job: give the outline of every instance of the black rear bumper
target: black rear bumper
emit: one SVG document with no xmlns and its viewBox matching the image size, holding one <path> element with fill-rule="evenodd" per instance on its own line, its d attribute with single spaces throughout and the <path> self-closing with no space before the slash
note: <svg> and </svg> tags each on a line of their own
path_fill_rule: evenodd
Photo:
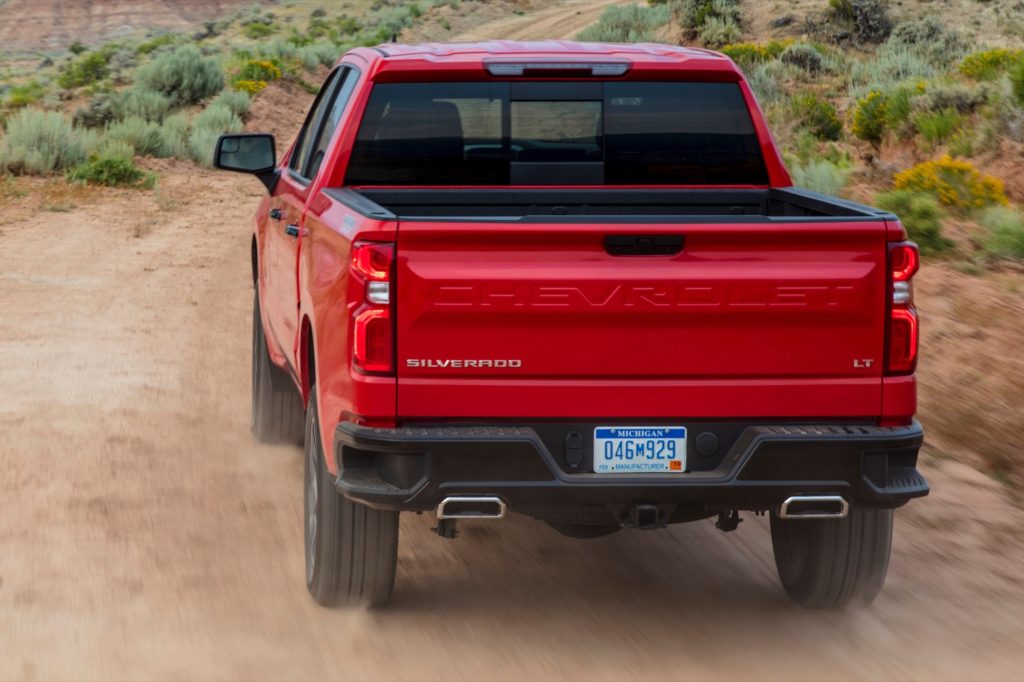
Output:
<svg viewBox="0 0 1024 682">
<path fill-rule="evenodd" d="M 347 498 L 379 508 L 407 511 L 430 511 L 449 495 L 493 495 L 501 497 L 512 511 L 553 519 L 594 522 L 621 517 L 620 509 L 641 503 L 665 506 L 670 521 L 697 518 L 722 510 L 771 510 L 793 494 L 824 493 L 843 495 L 852 505 L 891 508 L 928 493 L 928 484 L 915 467 L 924 432 L 917 421 L 908 426 L 880 427 L 863 424 L 740 424 L 728 422 L 690 424 L 686 474 L 593 474 L 591 446 L 594 423 L 540 423 L 527 426 L 473 425 L 416 426 L 386 429 L 343 423 L 336 429 L 334 450 L 340 473 L 335 486 Z"/>
</svg>

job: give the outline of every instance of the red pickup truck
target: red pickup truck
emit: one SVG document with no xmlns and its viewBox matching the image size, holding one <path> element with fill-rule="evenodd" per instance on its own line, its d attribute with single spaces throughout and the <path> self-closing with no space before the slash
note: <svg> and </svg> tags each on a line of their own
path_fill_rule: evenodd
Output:
<svg viewBox="0 0 1024 682">
<path fill-rule="evenodd" d="M 501 519 L 511 511 L 532 516 L 569 536 L 583 538 L 715 517 L 721 530 L 735 529 L 741 511 L 770 514 L 775 559 L 784 589 L 803 606 L 828 607 L 875 598 L 887 572 L 894 509 L 929 490 L 916 465 L 923 430 L 915 419 L 918 324 L 911 287 L 919 255 L 894 214 L 793 187 L 750 89 L 732 60 L 711 51 L 667 46 L 504 41 L 457 45 L 385 45 L 349 51 L 330 73 L 292 147 L 278 165 L 271 135 L 226 135 L 217 143 L 216 167 L 258 175 L 269 191 L 256 213 L 251 252 L 254 285 L 252 430 L 259 440 L 304 442 L 307 585 L 318 603 L 384 603 L 395 579 L 399 512 L 436 513 L 438 534 L 452 538 L 459 519 Z"/>
</svg>

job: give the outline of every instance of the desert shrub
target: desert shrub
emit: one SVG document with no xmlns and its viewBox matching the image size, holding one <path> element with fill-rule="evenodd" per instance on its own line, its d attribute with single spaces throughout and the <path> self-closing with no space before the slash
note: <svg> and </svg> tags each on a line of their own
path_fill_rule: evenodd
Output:
<svg viewBox="0 0 1024 682">
<path fill-rule="evenodd" d="M 194 119 L 188 142 L 188 151 L 191 158 L 196 162 L 207 166 L 211 165 L 214 149 L 218 138 L 221 134 L 240 132 L 243 126 L 241 119 L 225 104 L 216 104 L 208 107 Z"/>
<path fill-rule="evenodd" d="M 94 51 L 83 53 L 65 66 L 58 78 L 58 84 L 62 87 L 68 89 L 80 87 L 93 84 L 106 78 L 109 73 L 109 61 L 118 48 L 114 45 L 106 45 Z"/>
<path fill-rule="evenodd" d="M 766 43 L 754 43 L 748 42 L 728 44 L 721 48 L 722 52 L 738 64 L 747 65 L 766 62 L 778 58 L 792 41 L 778 41 L 774 40 Z"/>
<path fill-rule="evenodd" d="M 188 142 L 188 151 L 190 158 L 197 163 L 208 167 L 212 165 L 214 149 L 221 133 L 212 130 L 201 128 L 194 128 L 191 133 Z"/>
<path fill-rule="evenodd" d="M 972 89 L 962 84 L 954 84 L 930 85 L 923 94 L 914 100 L 914 107 L 919 110 L 934 112 L 952 109 L 962 114 L 968 114 L 973 112 L 986 101 L 986 91 L 979 89 Z"/>
<path fill-rule="evenodd" d="M 977 80 L 990 80 L 995 79 L 1016 63 L 1024 58 L 1024 50 L 1018 49 L 996 48 L 972 53 L 964 57 L 958 66 L 960 73 Z"/>
<path fill-rule="evenodd" d="M 947 66 L 961 58 L 966 51 L 966 45 L 956 30 L 948 27 L 935 17 L 929 16 L 919 20 L 902 22 L 894 28 L 883 50 L 906 49 L 912 51 L 935 65 Z"/>
<path fill-rule="evenodd" d="M 6 133 L 0 141 L 0 167 L 16 174 L 46 174 L 68 168 L 82 162 L 95 146 L 97 137 L 92 131 L 76 127 L 68 117 L 58 112 L 47 112 L 27 108 L 21 110 L 8 121 Z"/>
<path fill-rule="evenodd" d="M 887 3 L 883 0 L 841 0 L 834 5 L 840 7 L 839 14 L 844 16 L 851 25 L 854 38 L 859 42 L 870 43 L 879 43 L 886 39 L 892 30 L 892 23 L 887 12 Z"/>
<path fill-rule="evenodd" d="M 136 116 L 132 116 L 112 124 L 108 127 L 104 138 L 104 142 L 119 143 L 125 143 L 131 147 L 135 155 L 156 157 L 160 158 L 173 156 L 176 150 L 176 146 L 172 139 L 167 135 L 161 125 Z"/>
<path fill-rule="evenodd" d="M 740 38 L 742 32 L 738 23 L 731 18 L 715 16 L 708 18 L 698 30 L 698 35 L 704 44 L 712 48 L 718 48 Z"/>
<path fill-rule="evenodd" d="M 1024 259 L 1024 216 L 1019 210 L 1008 207 L 1000 206 L 987 209 L 978 215 L 978 221 L 984 232 L 982 240 L 983 248 L 989 255 L 1001 258 Z"/>
<path fill-rule="evenodd" d="M 594 42 L 614 42 L 618 43 L 649 42 L 655 40 L 655 31 L 669 21 L 670 13 L 668 6 L 658 6 L 650 7 L 639 5 L 626 5 L 624 6 L 611 6 L 604 10 L 596 23 L 582 30 L 576 37 L 580 40 Z"/>
<path fill-rule="evenodd" d="M 73 118 L 73 123 L 78 126 L 95 128 L 104 126 L 115 118 L 111 97 L 105 94 L 93 96 L 85 107 L 79 107 L 75 112 Z"/>
<path fill-rule="evenodd" d="M 791 110 L 795 118 L 819 140 L 837 140 L 841 137 L 843 126 L 842 122 L 832 104 L 819 98 L 811 92 L 793 96 L 790 103 Z"/>
<path fill-rule="evenodd" d="M 779 59 L 784 63 L 797 67 L 810 74 L 816 74 L 824 71 L 824 62 L 821 53 L 811 45 L 800 43 L 788 46 L 781 54 Z"/>
<path fill-rule="evenodd" d="M 1008 205 L 1002 181 L 992 176 L 979 172 L 970 162 L 943 155 L 940 159 L 921 163 L 896 174 L 893 181 L 894 189 L 931 193 L 944 205 L 959 209 L 970 209 L 983 208 L 993 205 Z"/>
<path fill-rule="evenodd" d="M 115 95 L 111 99 L 111 105 L 114 116 L 118 118 L 139 117 L 147 121 L 161 122 L 169 112 L 172 106 L 172 99 L 165 94 L 137 86 Z"/>
<path fill-rule="evenodd" d="M 901 83 L 886 93 L 886 106 L 884 115 L 885 121 L 885 128 L 900 137 L 904 137 L 914 132 L 909 124 L 914 110 L 914 100 L 925 91 L 925 85 L 922 81 L 917 83 Z"/>
<path fill-rule="evenodd" d="M 232 87 L 237 91 L 246 93 L 251 97 L 265 89 L 268 85 L 266 81 L 259 81 L 240 79 L 233 82 Z"/>
<path fill-rule="evenodd" d="M 817 160 L 802 164 L 790 164 L 790 174 L 795 185 L 824 194 L 837 195 L 845 186 L 850 169 L 827 160 Z"/>
<path fill-rule="evenodd" d="M 193 128 L 213 130 L 218 133 L 232 133 L 239 132 L 243 126 L 241 119 L 230 107 L 223 103 L 219 103 L 210 106 L 203 110 L 193 121 Z"/>
<path fill-rule="evenodd" d="M 856 101 L 854 106 L 852 120 L 852 132 L 858 138 L 869 142 L 876 146 L 880 144 L 885 132 L 886 108 L 886 98 L 881 92 L 873 91 Z"/>
<path fill-rule="evenodd" d="M 272 26 L 261 22 L 253 22 L 246 24 L 243 28 L 243 34 L 250 39 L 259 39 L 267 37 L 273 34 L 275 30 Z"/>
<path fill-rule="evenodd" d="M 103 145 L 100 150 L 91 154 L 86 162 L 69 171 L 67 175 L 69 181 L 108 186 L 131 187 L 152 187 L 156 177 L 138 168 L 133 161 L 132 148 L 129 144 L 122 142 L 108 142 Z"/>
<path fill-rule="evenodd" d="M 248 112 L 251 104 L 251 98 L 248 93 L 241 91 L 224 91 L 213 100 L 210 106 L 224 105 L 236 115 L 242 117 Z"/>
<path fill-rule="evenodd" d="M 964 120 L 963 116 L 954 108 L 948 108 L 938 112 L 924 111 L 917 111 L 913 117 L 913 124 L 915 128 L 930 148 L 942 144 L 948 140 Z"/>
<path fill-rule="evenodd" d="M 938 67 L 906 46 L 893 49 L 879 49 L 874 58 L 856 63 L 851 71 L 851 81 L 855 86 L 851 92 L 856 95 L 861 95 L 873 90 L 887 92 L 899 84 L 905 82 L 927 81 L 941 73 Z"/>
<path fill-rule="evenodd" d="M 781 100 L 785 93 L 776 72 L 777 63 L 768 63 L 755 66 L 746 72 L 745 76 L 759 103 L 766 106 Z"/>
<path fill-rule="evenodd" d="M 282 75 L 282 69 L 272 61 L 268 60 L 252 59 L 248 59 L 239 67 L 234 77 L 236 81 L 241 80 L 263 81 L 266 82 L 280 79 Z"/>
<path fill-rule="evenodd" d="M 34 80 L 24 84 L 12 86 L 7 92 L 6 105 L 11 108 L 19 108 L 33 104 L 39 101 L 45 95 L 45 89 L 43 85 L 37 81 Z"/>
<path fill-rule="evenodd" d="M 137 54 L 142 55 L 148 55 L 160 48 L 167 46 L 176 44 L 180 39 L 179 35 L 170 33 L 157 36 L 139 44 L 136 49 Z"/>
<path fill-rule="evenodd" d="M 215 59 L 203 57 L 198 48 L 192 45 L 185 45 L 177 48 L 172 52 L 160 55 L 152 62 L 140 68 L 137 73 L 137 82 L 144 89 L 161 93 L 165 95 L 178 105 L 187 105 L 196 103 L 217 93 L 223 88 L 224 81 L 220 67 Z"/>
<path fill-rule="evenodd" d="M 332 66 L 338 59 L 340 55 L 339 48 L 332 43 L 326 42 L 309 44 L 298 49 L 298 56 L 306 70 L 311 71 L 315 70 L 318 66 Z"/>
<path fill-rule="evenodd" d="M 1010 69 L 1009 74 L 1009 78 L 1011 85 L 1013 95 L 1018 105 L 1024 109 L 1024 60 L 1020 60 L 1017 65 Z"/>
<path fill-rule="evenodd" d="M 876 206 L 897 215 L 910 238 L 917 243 L 923 254 L 938 253 L 951 247 L 953 243 L 942 234 L 943 211 L 933 195 L 909 190 L 897 190 L 879 194 L 875 199 Z"/>
</svg>

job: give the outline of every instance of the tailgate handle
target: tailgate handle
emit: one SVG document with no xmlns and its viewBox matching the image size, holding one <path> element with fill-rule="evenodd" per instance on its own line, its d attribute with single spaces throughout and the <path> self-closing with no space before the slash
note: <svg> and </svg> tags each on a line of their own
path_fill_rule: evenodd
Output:
<svg viewBox="0 0 1024 682">
<path fill-rule="evenodd" d="M 684 241 L 683 235 L 607 235 L 604 240 L 605 251 L 613 256 L 624 255 L 673 255 L 678 253 L 682 250 Z"/>
</svg>

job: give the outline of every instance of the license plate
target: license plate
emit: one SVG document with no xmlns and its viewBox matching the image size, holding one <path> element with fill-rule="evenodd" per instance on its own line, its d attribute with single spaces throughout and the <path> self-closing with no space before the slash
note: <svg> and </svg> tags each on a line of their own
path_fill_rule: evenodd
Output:
<svg viewBox="0 0 1024 682">
<path fill-rule="evenodd" d="M 686 469 L 686 428 L 677 426 L 668 427 L 658 426 L 622 426 L 618 427 L 597 427 L 594 432 L 594 447 L 593 464 L 595 473 L 683 473 Z"/>
</svg>

